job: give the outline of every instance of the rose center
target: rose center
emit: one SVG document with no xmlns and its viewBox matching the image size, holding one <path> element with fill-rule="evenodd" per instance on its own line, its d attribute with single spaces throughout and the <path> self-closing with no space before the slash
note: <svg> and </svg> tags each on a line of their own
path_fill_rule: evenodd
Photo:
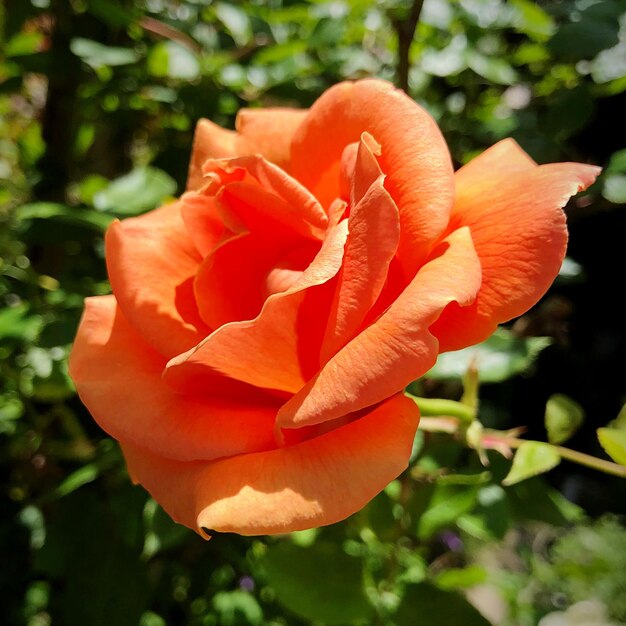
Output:
<svg viewBox="0 0 626 626">
<path fill-rule="evenodd" d="M 281 293 L 290 288 L 300 277 L 314 256 L 314 252 L 307 246 L 291 251 L 277 262 L 266 274 L 264 289 L 266 298 L 274 294 Z"/>
</svg>

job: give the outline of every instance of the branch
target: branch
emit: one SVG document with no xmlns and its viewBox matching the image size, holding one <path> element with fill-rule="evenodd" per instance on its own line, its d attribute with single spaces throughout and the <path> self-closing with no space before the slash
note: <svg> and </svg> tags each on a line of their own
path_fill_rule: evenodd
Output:
<svg viewBox="0 0 626 626">
<path fill-rule="evenodd" d="M 408 78 L 410 66 L 410 49 L 415 33 L 416 28 L 418 23 L 424 0 L 413 0 L 410 10 L 408 15 L 403 18 L 392 18 L 392 24 L 398 36 L 398 51 L 397 78 L 399 87 L 406 92 L 408 92 Z"/>
</svg>

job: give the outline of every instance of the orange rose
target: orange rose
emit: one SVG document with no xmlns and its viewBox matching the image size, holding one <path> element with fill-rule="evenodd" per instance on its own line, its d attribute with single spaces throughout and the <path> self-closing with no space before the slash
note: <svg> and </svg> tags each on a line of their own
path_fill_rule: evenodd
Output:
<svg viewBox="0 0 626 626">
<path fill-rule="evenodd" d="M 407 96 L 381 80 L 365 80 L 331 87 L 308 111 L 279 109 L 241 111 L 236 132 L 224 130 L 203 119 L 197 127 L 187 192 L 178 201 L 147 214 L 112 224 L 106 236 L 107 263 L 113 295 L 88 299 L 71 358 L 70 370 L 82 399 L 102 428 L 120 441 L 131 475 L 179 522 L 202 532 L 202 528 L 251 534 L 284 532 L 337 522 L 358 510 L 406 467 L 419 417 L 415 404 L 401 394 L 407 384 L 427 372 L 441 351 L 461 348 L 487 338 L 499 324 L 523 313 L 542 296 L 559 270 L 568 239 L 562 207 L 569 197 L 592 183 L 599 169 L 572 163 L 537 166 L 511 139 L 500 142 L 454 174 L 447 147 L 433 119 Z"/>
</svg>

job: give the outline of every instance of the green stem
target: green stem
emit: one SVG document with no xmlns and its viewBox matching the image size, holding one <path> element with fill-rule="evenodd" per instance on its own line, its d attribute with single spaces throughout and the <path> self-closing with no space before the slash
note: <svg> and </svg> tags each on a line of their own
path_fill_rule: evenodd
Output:
<svg viewBox="0 0 626 626">
<path fill-rule="evenodd" d="M 560 446 L 553 445 L 553 447 L 563 459 L 619 477 L 626 478 L 626 466 L 624 466 L 577 451 Z M 489 438 L 497 439 L 512 448 L 519 448 L 521 445 L 530 441 L 511 437 L 502 437 L 494 436 L 493 433 L 489 433 Z"/>
</svg>

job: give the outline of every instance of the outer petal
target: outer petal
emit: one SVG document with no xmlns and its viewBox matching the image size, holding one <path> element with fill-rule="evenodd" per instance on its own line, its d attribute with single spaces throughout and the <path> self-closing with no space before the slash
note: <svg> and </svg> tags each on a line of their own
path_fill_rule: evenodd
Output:
<svg viewBox="0 0 626 626">
<path fill-rule="evenodd" d="M 567 163 L 536 166 L 511 139 L 498 144 L 475 159 L 457 173 L 457 198 L 449 227 L 469 226 L 483 272 L 483 284 L 474 305 L 462 309 L 453 304 L 444 313 L 434 326 L 433 331 L 440 341 L 442 351 L 459 349 L 486 339 L 499 324 L 524 313 L 539 300 L 556 277 L 566 250 L 567 236 L 565 215 L 561 209 L 571 196 L 589 186 L 599 173 L 599 168 L 583 164 Z"/>
<path fill-rule="evenodd" d="M 221 327 L 195 348 L 171 360 L 164 375 L 166 381 L 182 391 L 195 385 L 202 376 L 215 371 L 259 387 L 291 392 L 297 391 L 305 382 L 302 360 L 307 357 L 303 355 L 317 340 L 315 328 L 326 323 L 328 312 L 320 303 L 326 300 L 317 296 L 319 288 L 336 275 L 341 265 L 347 229 L 345 220 L 330 231 L 315 259 L 294 285 L 286 291 L 269 297 L 258 317 L 252 321 L 234 322 Z M 304 307 L 311 313 L 303 324 Z"/>
<path fill-rule="evenodd" d="M 151 345 L 168 358 L 187 350 L 198 343 L 209 334 L 209 330 L 199 316 L 193 292 L 193 279 L 201 260 L 200 256 L 188 235 L 180 211 L 180 202 L 176 202 L 141 216 L 114 223 L 109 227 L 106 236 L 106 256 L 108 273 L 113 291 L 127 320 Z"/>
<path fill-rule="evenodd" d="M 226 130 L 206 119 L 199 120 L 196 127 L 189 171 L 187 189 L 197 189 L 202 186 L 202 165 L 207 159 L 236 157 L 248 155 L 259 154 L 289 172 L 290 163 L 290 144 L 295 131 L 307 114 L 306 110 L 283 108 L 268 108 L 266 109 L 244 109 L 239 111 L 236 122 L 236 131 Z"/>
<path fill-rule="evenodd" d="M 342 154 L 346 145 L 359 141 L 362 132 L 370 132 L 381 145 L 382 151 L 380 161 L 383 172 L 387 175 L 385 186 L 400 209 L 401 235 L 400 254 L 405 267 L 413 274 L 419 263 L 425 256 L 430 245 L 445 230 L 453 202 L 454 189 L 453 170 L 447 146 L 436 124 L 429 114 L 402 92 L 394 88 L 391 84 L 378 80 L 365 80 L 352 83 L 342 83 L 326 91 L 310 110 L 309 114 L 294 135 L 292 146 L 292 174 L 312 191 L 324 206 L 328 207 L 334 198 L 340 195 L 339 186 Z"/>
<path fill-rule="evenodd" d="M 406 468 L 419 418 L 417 406 L 405 396 L 397 395 L 355 421 L 318 437 L 295 445 L 267 452 L 238 456 L 208 463 L 181 463 L 160 458 L 132 445 L 122 445 L 131 476 L 145 487 L 175 520 L 199 531 L 204 528 L 247 535 L 283 533 L 337 522 L 357 511 Z"/>
<path fill-rule="evenodd" d="M 86 307 L 70 358 L 70 372 L 81 398 L 101 427 L 118 440 L 142 445 L 157 454 L 183 461 L 210 459 L 253 451 L 266 450 L 274 447 L 273 427 L 276 410 L 275 401 L 256 390 L 223 378 L 204 381 L 207 395 L 191 397 L 174 393 L 162 380 L 161 375 L 165 362 L 127 323 L 116 304 L 113 295 L 86 299 Z M 231 392 L 253 404 L 224 396 L 230 384 Z"/>
<path fill-rule="evenodd" d="M 464 306 L 473 301 L 480 286 L 480 267 L 468 229 L 464 228 L 451 234 L 442 246 L 438 256 L 424 265 L 407 288 L 377 321 L 364 330 L 333 357 L 307 385 L 281 408 L 277 417 L 278 427 L 293 428 L 324 422 L 371 405 L 398 392 L 433 366 L 438 354 L 438 342 L 428 329 L 449 303 L 455 301 Z"/>
</svg>

